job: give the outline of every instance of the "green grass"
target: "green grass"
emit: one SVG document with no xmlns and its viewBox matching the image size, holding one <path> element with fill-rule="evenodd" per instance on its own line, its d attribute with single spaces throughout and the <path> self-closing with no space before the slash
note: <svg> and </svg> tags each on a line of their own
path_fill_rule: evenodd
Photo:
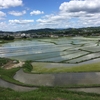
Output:
<svg viewBox="0 0 100 100">
<path fill-rule="evenodd" d="M 19 69 L 20 71 L 20 68 L 14 68 L 7 70 L 9 69 L 6 69 L 0 68 L 0 78 L 8 82 L 18 85 L 23 86 L 28 86 L 26 87 L 30 86 L 28 87 L 33 87 L 33 85 L 25 84 L 18 81 L 13 78 L 13 77 L 16 73 Z"/>
<path fill-rule="evenodd" d="M 0 78 L 2 78 L 2 79 L 12 83 L 18 84 L 22 84 L 21 83 L 13 79 L 13 77 L 15 74 L 20 68 L 15 68 L 7 70 L 5 69 L 0 68 Z"/>
<path fill-rule="evenodd" d="M 54 88 L 42 87 L 37 90 L 26 92 L 16 92 L 10 89 L 7 89 L 0 87 L 0 100 L 100 100 L 100 94 L 88 93 L 80 92 L 76 92 L 70 91 L 66 89 Z"/>
<path fill-rule="evenodd" d="M 33 68 L 32 64 L 31 66 L 31 61 L 26 61 L 24 65 L 23 66 L 25 72 L 31 72 Z"/>
<path fill-rule="evenodd" d="M 1 45 L 5 43 L 13 42 L 15 40 L 6 40 L 0 39 L 1 42 L 0 43 Z"/>
<path fill-rule="evenodd" d="M 11 83 L 12 83 L 25 86 L 30 86 L 25 84 L 24 84 L 20 82 L 13 79 L 13 77 L 20 68 L 13 68 L 8 70 L 8 69 L 1 68 L 1 67 L 10 61 L 11 61 L 11 59 L 5 58 L 0 58 L 0 78 Z"/>
<path fill-rule="evenodd" d="M 51 67 L 48 68 L 40 65 L 39 67 L 39 65 L 35 66 L 33 66 L 33 71 L 31 72 L 36 73 L 57 73 L 70 72 L 100 72 L 100 63 L 93 63 L 95 64 L 90 64 L 80 65 L 72 67 L 59 67 L 49 68 Z"/>
<path fill-rule="evenodd" d="M 1 42 L 0 43 L 1 45 L 5 43 L 7 43 L 7 41 L 1 40 L 0 39 Z"/>
<path fill-rule="evenodd" d="M 11 59 L 5 58 L 0 58 L 0 79 L 1 78 L 12 83 L 16 83 L 16 84 L 20 82 L 17 82 L 17 81 L 13 79 L 13 77 L 15 74 L 20 68 L 15 68 L 7 70 L 3 68 L 1 68 L 3 66 L 10 61 L 11 61 Z"/>
<path fill-rule="evenodd" d="M 0 78 L 8 82 L 18 85 L 23 86 L 27 86 L 31 87 L 32 86 L 33 88 L 33 85 L 25 84 L 18 81 L 13 78 L 13 77 L 16 73 L 19 69 L 20 71 L 20 66 L 19 68 L 5 69 L 0 67 Z M 26 72 L 30 72 L 30 68 L 27 68 L 26 66 Z M 6 58 L 3 59 L 8 60 Z M 30 63 L 29 63 L 29 65 L 32 65 Z M 32 66 L 30 66 L 28 66 L 30 67 Z M 29 61 L 28 60 L 28 62 L 29 62 Z M 26 64 L 27 66 L 27 63 Z"/>
<path fill-rule="evenodd" d="M 9 62 L 10 60 L 11 59 L 4 58 L 0 58 L 0 67 Z"/>
</svg>

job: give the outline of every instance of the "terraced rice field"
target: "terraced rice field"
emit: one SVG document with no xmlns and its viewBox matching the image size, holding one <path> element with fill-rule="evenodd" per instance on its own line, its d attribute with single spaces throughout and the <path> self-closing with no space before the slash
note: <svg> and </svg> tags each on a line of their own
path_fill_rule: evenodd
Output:
<svg viewBox="0 0 100 100">
<path fill-rule="evenodd" d="M 77 37 L 73 37 L 71 38 L 67 38 L 49 39 L 42 39 L 24 40 L 16 41 L 9 43 L 3 44 L 0 48 L 0 57 L 6 57 L 21 60 L 31 60 L 37 62 L 55 62 L 72 63 L 77 63 L 86 62 L 84 61 L 100 58 L 100 47 L 98 43 L 99 37 L 97 38 L 91 38 Z"/>
</svg>

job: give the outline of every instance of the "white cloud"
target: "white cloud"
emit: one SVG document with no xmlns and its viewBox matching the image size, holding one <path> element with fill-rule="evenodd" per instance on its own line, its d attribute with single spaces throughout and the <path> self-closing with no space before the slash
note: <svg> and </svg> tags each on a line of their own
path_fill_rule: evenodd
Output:
<svg viewBox="0 0 100 100">
<path fill-rule="evenodd" d="M 37 20 L 37 21 L 41 27 L 45 26 L 47 27 L 51 27 L 51 25 L 55 28 L 59 28 L 57 27 L 61 28 L 64 27 L 62 28 L 73 27 L 83 27 L 87 26 L 87 27 L 95 25 L 93 26 L 100 26 L 100 20 L 99 22 L 100 17 L 100 13 L 99 15 L 100 9 L 100 0 L 92 0 L 94 1 L 90 0 L 70 0 L 69 2 L 65 2 L 60 5 L 59 10 L 60 10 L 59 13 L 55 14 L 47 15 Z"/>
<path fill-rule="evenodd" d="M 0 17 L 5 17 L 6 15 L 7 14 L 1 11 L 0 12 Z"/>
<path fill-rule="evenodd" d="M 38 19 L 37 22 L 47 24 L 53 23 L 52 24 L 58 23 L 64 19 L 65 19 L 65 16 L 60 15 L 56 15 L 50 14 L 52 15 L 47 15 L 43 18 L 42 19 Z"/>
<path fill-rule="evenodd" d="M 3 9 L 11 7 L 22 6 L 23 5 L 23 1 L 21 0 L 0 0 L 0 9 Z"/>
<path fill-rule="evenodd" d="M 39 28 L 61 28 L 78 27 L 85 27 L 96 26 L 100 26 L 100 0 L 70 0 L 68 3 L 67 1 L 62 3 L 59 8 L 59 12 L 55 14 L 52 14 L 46 15 L 36 20 L 37 23 L 32 23 L 35 21 L 33 20 L 16 20 L 18 19 L 13 20 L 9 20 L 9 23 L 7 25 L 7 29 L 6 27 L 4 28 L 3 26 L 4 29 L 11 30 L 9 29 L 13 30 L 22 30 L 36 28 L 34 29 Z M 30 11 L 30 15 L 34 15 L 43 14 L 45 13 L 43 11 L 35 10 L 31 12 Z M 14 12 L 13 10 L 12 15 L 19 16 L 20 16 L 26 13 L 27 12 L 21 11 L 23 12 Z M 5 16 L 6 16 L 6 14 L 2 12 L 0 15 Z M 1 26 L 5 25 L 5 23 L 1 23 Z M 10 7 L 12 6 L 8 6 L 6 7 Z M 12 28 L 13 26 L 13 29 Z"/>
<path fill-rule="evenodd" d="M 72 1 L 62 3 L 59 8 L 61 11 L 72 12 L 78 12 L 83 11 L 89 13 L 91 13 L 100 12 L 100 0 L 70 0 Z"/>
<path fill-rule="evenodd" d="M 7 22 L 0 22 L 0 30 L 4 30 L 4 32 L 6 28 L 7 30 L 8 26 L 6 23 Z"/>
<path fill-rule="evenodd" d="M 35 28 L 36 25 L 32 23 L 23 24 L 19 24 L 9 23 L 5 21 L 6 22 L 0 22 L 0 30 L 5 31 L 15 31 L 13 32 L 17 31 L 28 30 L 34 28 Z"/>
<path fill-rule="evenodd" d="M 30 11 L 30 15 L 35 15 L 44 14 L 44 12 L 43 11 L 35 10 L 31 12 Z"/>
<path fill-rule="evenodd" d="M 27 13 L 26 12 L 25 10 L 21 12 L 17 11 L 13 11 L 7 12 L 10 14 L 14 16 L 21 16 Z"/>
<path fill-rule="evenodd" d="M 33 20 L 20 20 L 14 19 L 16 20 L 9 20 L 9 23 L 12 24 L 24 24 L 33 23 L 35 21 Z"/>
<path fill-rule="evenodd" d="M 48 27 L 51 28 L 65 28 L 67 21 L 68 23 L 68 18 L 65 18 L 67 17 L 59 14 L 58 15 L 50 14 L 52 15 L 47 15 L 42 18 L 37 20 L 37 21 L 39 24 L 39 26 L 43 28 L 47 27 L 48 29 Z M 66 20 L 65 21 L 65 19 L 66 19 Z"/>
<path fill-rule="evenodd" d="M 6 16 L 6 13 L 5 13 L 1 11 L 0 12 L 0 20 L 4 20 Z"/>
</svg>

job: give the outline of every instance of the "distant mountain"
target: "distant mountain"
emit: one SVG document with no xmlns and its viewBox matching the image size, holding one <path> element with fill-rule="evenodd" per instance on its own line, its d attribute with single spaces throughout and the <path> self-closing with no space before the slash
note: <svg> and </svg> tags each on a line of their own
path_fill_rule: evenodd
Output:
<svg viewBox="0 0 100 100">
<path fill-rule="evenodd" d="M 58 31 L 58 29 L 54 29 L 47 28 L 43 29 L 35 29 L 23 31 L 18 31 L 16 32 L 25 33 L 33 33 L 46 32 L 53 32 Z"/>
<path fill-rule="evenodd" d="M 76 33 L 74 34 L 81 33 L 83 34 L 83 32 L 89 32 L 100 33 L 100 27 L 85 27 L 83 28 L 65 28 L 67 29 L 63 28 L 52 29 L 50 28 L 39 29 L 35 29 L 20 31 L 14 32 L 0 31 L 0 33 L 27 33 L 25 34 L 30 33 L 30 34 L 33 33 L 31 34 L 37 33 L 41 34 L 44 33 L 42 34 L 49 33 L 58 33 L 56 34 L 61 33 L 59 34 L 63 33 L 67 34 L 71 34 L 74 33 L 72 34 Z"/>
<path fill-rule="evenodd" d="M 0 33 L 14 33 L 12 32 L 4 31 L 0 31 Z"/>
</svg>

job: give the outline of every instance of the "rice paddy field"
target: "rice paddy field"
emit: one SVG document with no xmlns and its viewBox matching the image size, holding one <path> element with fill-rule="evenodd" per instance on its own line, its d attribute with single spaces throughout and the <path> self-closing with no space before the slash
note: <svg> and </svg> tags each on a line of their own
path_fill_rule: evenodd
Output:
<svg viewBox="0 0 100 100">
<path fill-rule="evenodd" d="M 12 69 L 8 70 L 0 69 L 1 73 L 0 77 L 3 78 L 2 77 L 9 82 L 12 82 L 8 84 L 9 88 L 8 89 L 1 87 L 0 88 L 1 92 L 0 93 L 0 100 L 34 100 L 84 100 L 100 100 L 100 91 L 99 87 L 100 79 L 99 81 L 100 73 L 100 47 L 99 43 L 100 37 L 93 38 L 79 37 L 65 37 L 63 38 L 40 39 L 26 40 L 20 40 L 2 44 L 0 46 L 0 57 L 2 58 L 4 57 L 13 59 L 17 59 L 21 61 L 28 61 L 30 62 L 27 66 L 28 68 L 31 64 L 32 70 L 28 72 L 30 73 L 24 73 L 25 69 L 23 69 L 23 74 L 21 71 L 22 69 L 18 71 L 16 71 L 20 68 L 16 69 Z M 26 84 L 30 86 L 30 83 L 35 77 L 35 82 L 38 81 L 38 83 L 43 81 L 44 82 L 41 86 L 45 86 L 44 84 L 46 84 L 45 81 L 54 83 L 49 86 L 54 86 L 54 87 L 52 88 L 46 87 L 40 87 L 40 88 L 33 91 L 23 92 L 18 92 L 10 89 L 10 87 L 11 83 L 13 83 L 21 84 L 23 89 L 23 84 Z M 59 86 L 64 85 L 64 82 L 70 82 L 70 85 L 73 87 L 75 84 L 75 87 L 80 86 L 84 86 L 83 87 L 87 86 L 94 87 L 89 89 L 88 88 L 75 88 L 70 89 L 66 88 L 66 83 L 65 84 L 65 88 L 57 87 L 55 87 L 55 86 Z M 7 86 L 7 81 L 6 84 L 2 84 L 6 86 Z M 33 85 L 39 85 L 37 83 Z M 16 84 L 14 84 L 14 89 L 15 87 Z M 31 63 L 29 60 L 33 61 Z M 33 75 L 35 75 L 35 76 L 33 79 Z M 27 79 L 29 81 L 24 81 Z M 75 92 L 77 91 L 82 91 L 80 92 Z M 49 74 L 49 78 L 47 77 Z M 1 79 L 0 82 L 2 83 Z M 40 77 L 36 77 L 39 76 L 41 76 Z M 24 83 L 27 82 L 29 83 Z M 87 92 L 89 93 L 84 93 Z"/>
<path fill-rule="evenodd" d="M 84 62 L 91 60 L 100 58 L 100 47 L 98 42 L 99 38 L 93 38 L 77 37 L 65 38 L 67 37 L 63 38 L 59 38 L 55 39 L 54 38 L 48 39 L 42 39 L 24 40 L 16 41 L 8 43 L 2 44 L 2 46 L 0 46 L 0 57 L 4 57 L 9 58 L 16 59 L 24 61 L 29 60 L 36 62 L 45 62 L 62 63 L 68 63 L 72 64 Z"/>
</svg>

